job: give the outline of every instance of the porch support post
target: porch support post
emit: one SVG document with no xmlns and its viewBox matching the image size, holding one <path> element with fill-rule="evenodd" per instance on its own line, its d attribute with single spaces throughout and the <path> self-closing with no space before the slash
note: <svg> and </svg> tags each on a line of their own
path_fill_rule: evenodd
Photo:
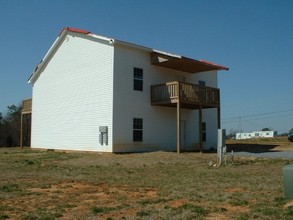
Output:
<svg viewBox="0 0 293 220">
<path fill-rule="evenodd" d="M 221 116 L 220 101 L 220 90 L 218 90 L 218 102 L 217 113 L 217 117 L 218 123 L 217 126 L 218 124 L 218 129 L 221 129 Z"/>
<path fill-rule="evenodd" d="M 181 122 L 180 124 L 181 120 L 181 112 L 180 105 L 180 101 L 178 101 L 177 104 L 177 153 L 180 153 L 181 143 Z"/>
<path fill-rule="evenodd" d="M 221 114 L 220 107 L 221 106 L 217 107 L 217 126 L 219 130 L 221 127 Z"/>
<path fill-rule="evenodd" d="M 202 106 L 200 106 L 199 109 L 199 125 L 198 123 L 199 131 L 199 149 L 201 153 L 203 149 L 202 131 Z"/>
<path fill-rule="evenodd" d="M 21 118 L 20 133 L 20 148 L 23 148 L 23 114 L 21 110 Z"/>
<path fill-rule="evenodd" d="M 177 82 L 177 87 L 176 91 L 177 95 L 177 152 L 179 155 L 181 148 L 181 108 L 180 103 L 181 105 L 180 101 L 181 97 L 180 90 L 180 84 L 181 83 Z"/>
</svg>

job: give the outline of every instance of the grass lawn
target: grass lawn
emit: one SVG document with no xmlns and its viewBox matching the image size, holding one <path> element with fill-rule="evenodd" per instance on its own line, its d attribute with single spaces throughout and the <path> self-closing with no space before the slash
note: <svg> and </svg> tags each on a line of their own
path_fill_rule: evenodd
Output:
<svg viewBox="0 0 293 220">
<path fill-rule="evenodd" d="M 17 148 L 0 148 L 0 219 L 143 219 L 293 219 L 293 202 L 285 199 L 283 195 L 283 186 L 282 167 L 293 162 L 292 160 L 240 158 L 236 157 L 233 165 L 222 166 L 218 168 L 209 166 L 210 161 L 216 162 L 216 155 L 212 153 L 184 153 L 180 154 L 163 152 L 128 154 L 102 154 L 96 153 L 43 151 L 27 149 L 21 150 Z"/>
</svg>

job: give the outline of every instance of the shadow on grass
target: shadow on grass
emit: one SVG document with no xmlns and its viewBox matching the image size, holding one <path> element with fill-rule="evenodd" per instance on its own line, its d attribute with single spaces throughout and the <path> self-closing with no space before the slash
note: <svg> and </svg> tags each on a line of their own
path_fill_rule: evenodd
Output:
<svg viewBox="0 0 293 220">
<path fill-rule="evenodd" d="M 266 145 L 259 144 L 237 143 L 233 144 L 227 144 L 227 148 L 228 152 L 231 152 L 232 149 L 235 152 L 244 152 L 257 153 L 274 152 L 278 152 L 278 151 L 273 149 L 280 145 L 272 145 L 274 144 L 269 145 L 265 144 Z"/>
</svg>

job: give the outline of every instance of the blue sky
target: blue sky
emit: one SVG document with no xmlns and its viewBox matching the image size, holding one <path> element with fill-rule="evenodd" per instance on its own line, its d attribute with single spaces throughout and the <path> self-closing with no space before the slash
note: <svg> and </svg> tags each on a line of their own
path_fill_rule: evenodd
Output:
<svg viewBox="0 0 293 220">
<path fill-rule="evenodd" d="M 200 0 L 162 1 L 123 0 L 109 1 L 89 0 L 0 0 L 0 94 L 0 112 L 5 112 L 8 105 L 20 103 L 22 99 L 31 98 L 31 85 L 27 84 L 27 80 L 33 70 L 45 54 L 63 27 L 73 27 L 88 30 L 94 33 L 198 59 L 209 60 L 229 67 L 230 71 L 219 71 L 219 85 L 221 89 L 222 113 L 222 125 L 227 131 L 241 129 L 248 132 L 268 127 L 275 129 L 280 133 L 286 132 L 293 127 L 293 0 Z"/>
</svg>

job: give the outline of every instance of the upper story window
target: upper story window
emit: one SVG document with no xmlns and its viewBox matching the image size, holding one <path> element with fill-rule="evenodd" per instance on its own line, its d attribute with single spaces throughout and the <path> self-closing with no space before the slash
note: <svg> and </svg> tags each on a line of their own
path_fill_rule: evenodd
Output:
<svg viewBox="0 0 293 220">
<path fill-rule="evenodd" d="M 205 86 L 206 84 L 206 82 L 202 80 L 199 80 L 198 82 L 199 86 Z"/>
<path fill-rule="evenodd" d="M 137 91 L 143 91 L 143 69 L 139 68 L 134 68 L 134 74 L 133 89 Z"/>
</svg>

